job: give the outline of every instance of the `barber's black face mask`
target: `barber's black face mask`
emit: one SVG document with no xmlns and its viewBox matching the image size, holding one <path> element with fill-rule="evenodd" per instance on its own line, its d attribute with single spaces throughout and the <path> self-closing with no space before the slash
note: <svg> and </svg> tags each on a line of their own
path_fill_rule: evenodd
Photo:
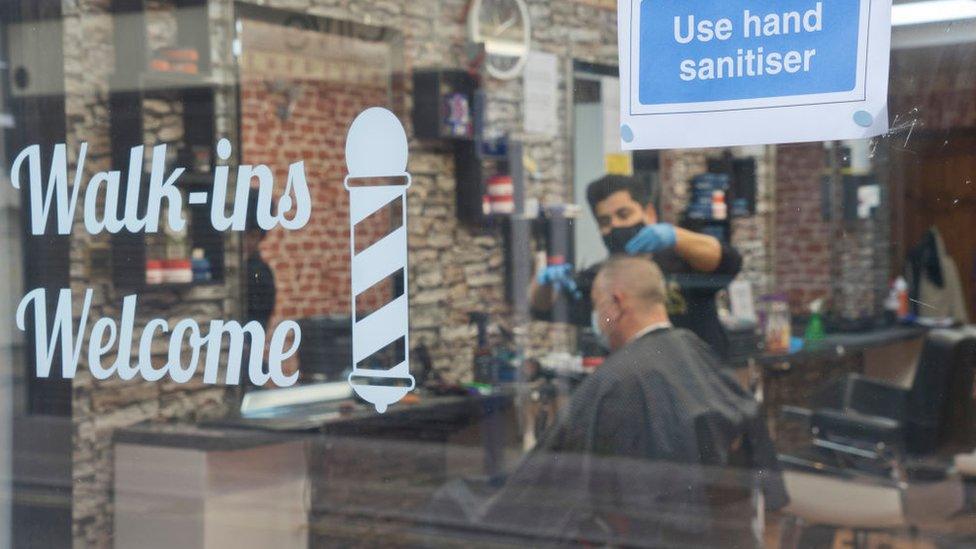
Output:
<svg viewBox="0 0 976 549">
<path fill-rule="evenodd" d="M 610 254 L 620 254 L 625 253 L 625 245 L 645 227 L 645 223 L 639 221 L 637 224 L 627 227 L 623 227 L 613 228 L 609 234 L 603 236 L 604 243 Z"/>
</svg>

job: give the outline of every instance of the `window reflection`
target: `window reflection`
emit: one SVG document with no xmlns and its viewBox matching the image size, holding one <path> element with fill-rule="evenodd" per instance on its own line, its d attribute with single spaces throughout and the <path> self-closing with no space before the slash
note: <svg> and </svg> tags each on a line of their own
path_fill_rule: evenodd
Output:
<svg viewBox="0 0 976 549">
<path fill-rule="evenodd" d="M 595 0 L 474 2 L 113 0 L 41 1 L 0 2 L 0 165 L 0 257 L 0 444 L 0 547 L 127 546 L 539 545 L 820 547 L 832 544 L 963 547 L 973 544 L 976 431 L 976 203 L 975 24 L 966 2 L 895 2 L 888 101 L 890 130 L 875 139 L 633 152 L 620 148 L 616 3 Z M 92 378 L 86 334 L 74 379 L 37 377 L 31 320 L 23 332 L 13 323 L 17 303 L 34 288 L 93 292 L 92 318 L 119 318 L 125 296 L 137 295 L 136 339 L 151 319 L 191 319 L 206 331 L 214 320 L 256 322 L 268 335 L 288 321 L 298 322 L 302 341 L 283 369 L 300 375 L 295 387 L 213 384 L 199 370 L 187 383 Z M 185 230 L 88 234 L 79 206 L 70 235 L 31 235 L 31 189 L 9 185 L 10 160 L 29 145 L 40 145 L 44 167 L 58 143 L 66 143 L 71 174 L 83 142 L 88 148 L 82 183 L 98 172 L 133 169 L 148 187 L 153 147 L 165 145 L 165 173 L 179 168 Z M 404 200 L 361 220 L 351 247 L 346 135 L 355 116 L 374 105 L 390 109 L 407 130 L 411 184 Z M 249 197 L 247 231 L 217 230 L 210 222 L 217 168 L 248 166 L 272 170 L 276 206 L 287 196 L 288 167 L 301 160 L 309 183 L 311 219 L 301 230 L 256 230 L 258 176 L 216 203 L 230 216 L 239 195 Z M 347 380 L 352 368 L 388 369 L 409 359 L 417 387 L 383 413 L 356 396 Z M 406 294 L 410 329 L 364 361 L 353 358 L 352 325 Z M 408 265 L 354 294 L 351 259 L 405 224 Z M 249 339 L 241 348 L 269 368 L 268 347 Z M 157 365 L 168 359 L 168 339 L 160 334 L 150 348 Z M 142 163 L 129 157 L 138 145 L 146 146 Z M 100 194 L 94 209 L 104 216 L 107 197 Z M 221 346 L 221 369 L 232 360 Z"/>
</svg>

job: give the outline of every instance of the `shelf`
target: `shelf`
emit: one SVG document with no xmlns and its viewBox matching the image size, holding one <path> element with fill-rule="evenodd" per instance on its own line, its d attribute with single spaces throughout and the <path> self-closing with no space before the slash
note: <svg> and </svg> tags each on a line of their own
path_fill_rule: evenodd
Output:
<svg viewBox="0 0 976 549">
<path fill-rule="evenodd" d="M 137 75 L 115 74 L 110 79 L 110 88 L 112 92 L 139 92 L 143 94 L 180 92 L 191 90 L 205 90 L 217 88 L 217 84 L 211 75 L 199 74 L 170 73 L 153 71 L 146 71 Z"/>
<path fill-rule="evenodd" d="M 491 213 L 491 214 L 482 214 L 483 225 L 492 225 L 504 223 L 511 223 L 515 219 L 524 218 L 519 213 Z"/>
<path fill-rule="evenodd" d="M 213 183 L 213 173 L 203 173 L 187 171 L 178 178 L 176 185 L 179 186 L 203 186 L 212 187 Z"/>
<path fill-rule="evenodd" d="M 112 165 L 123 166 L 129 162 L 131 147 L 146 142 L 144 100 L 149 97 L 180 104 L 181 108 L 172 110 L 182 119 L 182 137 L 166 144 L 186 152 L 202 146 L 210 151 L 208 161 L 213 162 L 212 150 L 216 141 L 215 109 L 216 91 L 225 87 L 218 84 L 211 70 L 211 33 L 206 0 L 165 0 L 175 8 L 176 32 L 171 45 L 197 50 L 199 74 L 152 71 L 147 64 L 153 55 L 145 40 L 148 30 L 147 14 L 154 9 L 147 0 L 108 0 L 111 14 L 126 18 L 126 25 L 117 25 L 113 34 L 115 74 L 110 78 L 109 103 L 109 122 L 112 145 Z M 112 281 L 116 288 L 132 291 L 149 291 L 185 290 L 203 286 L 223 284 L 225 273 L 225 235 L 211 227 L 209 217 L 209 203 L 211 199 L 212 175 L 190 171 L 195 164 L 192 154 L 180 154 L 175 164 L 188 170 L 175 183 L 185 196 L 198 192 L 207 194 L 207 203 L 189 205 L 189 195 L 185 207 L 189 217 L 188 250 L 200 247 L 211 264 L 213 281 L 146 285 L 147 234 L 122 231 L 112 235 Z M 145 208 L 146 192 L 140 192 L 140 208 Z M 144 190 L 148 185 L 149 177 L 145 174 L 142 184 Z M 167 174 L 174 167 L 168 165 Z"/>
<path fill-rule="evenodd" d="M 224 282 L 219 280 L 211 280 L 206 281 L 183 283 L 138 284 L 122 285 L 116 285 L 117 291 L 133 291 L 144 292 L 149 291 L 182 290 L 187 290 L 199 287 L 210 287 L 223 285 Z"/>
<path fill-rule="evenodd" d="M 412 115 L 414 134 L 419 139 L 432 139 L 465 142 L 476 142 L 480 123 L 476 120 L 475 95 L 478 85 L 476 80 L 468 71 L 443 69 L 416 69 L 413 73 L 413 97 L 414 101 Z M 454 112 L 447 100 L 456 95 L 461 96 L 467 104 L 470 126 L 464 134 L 456 135 L 449 128 L 444 119 L 447 112 Z"/>
<path fill-rule="evenodd" d="M 147 88 L 154 89 L 170 88 L 175 89 L 198 88 L 211 88 L 217 86 L 211 75 L 207 74 L 188 74 L 175 72 L 171 73 L 155 71 L 148 71 L 138 75 L 140 87 L 144 90 Z"/>
<path fill-rule="evenodd" d="M 727 224 L 731 222 L 732 217 L 728 217 L 724 219 L 704 218 L 700 218 L 685 216 L 683 220 L 704 224 Z"/>
</svg>

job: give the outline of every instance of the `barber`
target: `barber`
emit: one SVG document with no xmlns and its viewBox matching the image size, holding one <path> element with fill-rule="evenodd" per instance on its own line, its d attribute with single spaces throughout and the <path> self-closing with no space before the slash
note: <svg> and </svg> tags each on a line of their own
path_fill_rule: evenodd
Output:
<svg viewBox="0 0 976 549">
<path fill-rule="evenodd" d="M 660 222 L 650 197 L 650 189 L 633 177 L 608 175 L 588 184 L 587 199 L 609 253 L 653 258 L 665 274 L 668 292 L 667 311 L 675 327 L 689 329 L 706 342 L 723 358 L 728 357 L 728 340 L 719 320 L 715 298 L 717 292 L 728 285 L 741 270 L 741 255 L 732 247 L 722 243 L 716 238 Z M 548 318 L 559 291 L 566 294 L 570 304 L 570 321 L 580 326 L 591 326 L 592 305 L 588 298 L 594 279 L 603 263 L 599 263 L 579 272 L 574 272 L 572 265 L 550 265 L 537 272 L 529 291 L 531 308 L 538 318 Z"/>
</svg>

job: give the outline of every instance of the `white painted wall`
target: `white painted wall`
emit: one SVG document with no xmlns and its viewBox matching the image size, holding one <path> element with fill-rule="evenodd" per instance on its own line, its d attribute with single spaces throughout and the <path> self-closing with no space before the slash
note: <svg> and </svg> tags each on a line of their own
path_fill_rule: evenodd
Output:
<svg viewBox="0 0 976 549">
<path fill-rule="evenodd" d="M 607 253 L 595 219 L 586 200 L 586 189 L 590 183 L 606 174 L 606 156 L 623 152 L 619 144 L 619 78 L 586 73 L 576 73 L 573 78 L 588 80 L 598 83 L 600 87 L 600 102 L 574 104 L 574 200 L 582 209 L 575 226 L 576 264 L 577 268 L 585 268 L 606 259 Z"/>
<path fill-rule="evenodd" d="M 163 549 L 179 548 L 192 549 L 308 549 L 308 485 L 305 442 L 298 441 L 230 451 L 208 451 L 124 443 L 116 444 L 114 452 L 114 543 L 118 548 Z"/>
<path fill-rule="evenodd" d="M 605 174 L 603 143 L 603 110 L 601 104 L 575 104 L 574 109 L 574 202 L 582 207 L 575 226 L 576 262 L 578 268 L 583 268 L 603 260 L 607 254 L 596 223 L 586 200 L 586 188 L 589 183 Z"/>
</svg>

